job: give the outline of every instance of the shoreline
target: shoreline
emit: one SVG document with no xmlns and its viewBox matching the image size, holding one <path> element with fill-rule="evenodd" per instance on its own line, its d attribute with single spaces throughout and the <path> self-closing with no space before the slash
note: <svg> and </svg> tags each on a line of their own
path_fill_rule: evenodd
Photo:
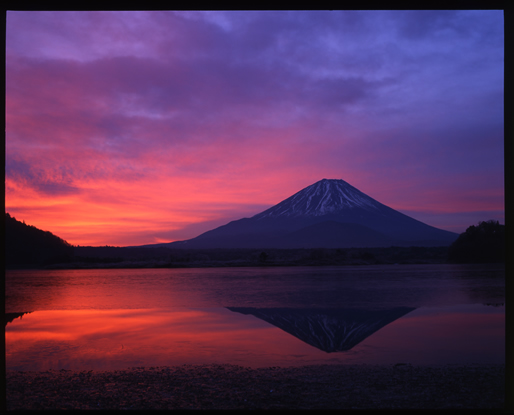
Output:
<svg viewBox="0 0 514 415">
<path fill-rule="evenodd" d="M 235 260 L 231 261 L 194 262 L 186 263 L 172 263 L 165 261 L 132 261 L 131 260 L 116 262 L 73 262 L 30 267 L 10 267 L 5 270 L 65 270 L 88 269 L 159 269 L 163 268 L 174 269 L 203 268 L 275 268 L 298 267 L 324 267 L 339 266 L 344 267 L 378 265 L 467 265 L 469 264 L 458 264 L 447 262 L 442 262 L 417 260 L 396 262 L 355 260 L 342 262 L 330 261 L 280 262 L 266 262 L 268 263 Z M 470 263 L 469 265 L 484 265 Z"/>
<path fill-rule="evenodd" d="M 293 262 L 263 263 L 231 261 L 223 262 L 199 262 L 175 264 L 166 262 L 142 261 L 125 261 L 113 263 L 85 263 L 81 262 L 73 263 L 54 264 L 45 266 L 23 267 L 7 267 L 6 271 L 52 270 L 64 270 L 117 269 L 178 269 L 231 268 L 275 268 L 326 267 L 350 267 L 381 266 L 426 265 L 457 265 L 480 266 L 486 265 L 491 266 L 500 266 L 505 267 L 505 263 L 463 263 L 420 261 L 414 261 L 388 262 L 370 261 L 334 262 L 314 262 L 299 263 Z"/>
<path fill-rule="evenodd" d="M 393 247 L 323 248 L 304 248 L 290 249 L 268 248 L 259 249 L 249 248 L 185 249 L 130 247 L 76 247 L 74 254 L 68 257 L 37 262 L 9 262 L 6 268 L 17 269 L 28 268 L 51 269 L 86 269 L 109 268 L 200 268 L 223 267 L 281 267 L 304 266 L 348 266 L 398 264 L 448 264 L 448 246 L 423 247 L 413 246 L 407 247 Z"/>
<path fill-rule="evenodd" d="M 7 410 L 54 410 L 67 409 L 90 410 L 147 409 L 503 409 L 505 404 L 505 365 L 486 365 L 482 364 L 412 365 L 405 362 L 393 365 L 350 364 L 252 368 L 233 365 L 193 365 L 150 367 L 138 367 L 121 370 L 93 371 L 52 370 L 40 372 L 6 370 L 6 388 Z"/>
</svg>

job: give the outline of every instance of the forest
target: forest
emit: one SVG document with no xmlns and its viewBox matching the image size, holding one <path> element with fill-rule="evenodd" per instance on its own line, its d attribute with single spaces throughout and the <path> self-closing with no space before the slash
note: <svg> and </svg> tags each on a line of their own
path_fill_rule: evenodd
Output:
<svg viewBox="0 0 514 415">
<path fill-rule="evenodd" d="M 5 264 L 6 268 L 13 268 L 19 267 L 30 268 L 71 261 L 74 256 L 74 247 L 62 239 L 48 231 L 44 231 L 20 221 L 6 213 L 5 218 Z"/>
</svg>

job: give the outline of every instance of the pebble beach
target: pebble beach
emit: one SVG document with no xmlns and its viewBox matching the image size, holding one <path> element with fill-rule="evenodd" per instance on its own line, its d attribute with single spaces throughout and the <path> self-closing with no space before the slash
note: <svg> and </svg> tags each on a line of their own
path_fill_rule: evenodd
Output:
<svg viewBox="0 0 514 415">
<path fill-rule="evenodd" d="M 400 363 L 393 365 L 316 365 L 310 366 L 253 368 L 231 365 L 187 365 L 171 367 L 146 367 L 107 371 L 87 371 L 53 370 L 37 372 L 6 371 L 6 383 L 7 410 L 146 410 L 209 409 L 213 410 L 236 409 L 503 409 L 505 402 L 505 365 L 466 365 L 418 366 Z"/>
</svg>

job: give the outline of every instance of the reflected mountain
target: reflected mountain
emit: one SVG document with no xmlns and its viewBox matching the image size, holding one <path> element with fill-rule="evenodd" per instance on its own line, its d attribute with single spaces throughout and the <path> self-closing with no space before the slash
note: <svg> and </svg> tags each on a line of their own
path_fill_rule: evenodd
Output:
<svg viewBox="0 0 514 415">
<path fill-rule="evenodd" d="M 340 309 L 310 309 L 276 308 L 226 307 L 231 311 L 247 315 L 252 315 L 271 324 L 313 346 L 328 353 L 343 351 L 348 351 L 381 328 L 414 310 L 412 307 L 400 307 L 384 310 Z"/>
<path fill-rule="evenodd" d="M 13 321 L 17 318 L 22 318 L 23 315 L 31 313 L 32 312 L 23 312 L 21 313 L 5 313 L 5 326 L 7 326 L 7 324 Z"/>
</svg>

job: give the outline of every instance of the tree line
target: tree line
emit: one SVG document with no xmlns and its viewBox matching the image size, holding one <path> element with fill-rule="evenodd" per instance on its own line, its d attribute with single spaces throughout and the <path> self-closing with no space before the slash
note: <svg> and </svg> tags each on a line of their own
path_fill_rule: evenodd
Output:
<svg viewBox="0 0 514 415">
<path fill-rule="evenodd" d="M 498 221 L 490 220 L 489 221 L 479 222 L 478 226 L 470 226 L 464 233 L 460 234 L 456 241 L 449 247 L 448 254 L 448 261 L 454 263 L 492 263 L 505 262 L 505 225 L 501 225 Z"/>
<path fill-rule="evenodd" d="M 6 213 L 5 218 L 5 268 L 27 268 L 63 264 L 73 268 L 82 263 L 95 267 L 101 267 L 107 264 L 138 263 L 148 266 L 184 267 L 211 266 L 273 266 L 318 265 L 344 265 L 430 263 L 499 263 L 505 261 L 505 225 L 501 225 L 496 221 L 479 222 L 478 226 L 469 226 L 450 247 L 403 247 L 357 248 L 267 249 L 197 249 L 122 247 L 88 247 L 74 246 L 48 231 L 44 231 L 20 221 Z"/>
<path fill-rule="evenodd" d="M 8 268 L 13 266 L 20 265 L 34 266 L 60 262 L 67 262 L 73 259 L 74 249 L 69 243 L 48 231 L 44 231 L 20 221 L 6 213 L 5 216 L 5 264 Z"/>
</svg>

